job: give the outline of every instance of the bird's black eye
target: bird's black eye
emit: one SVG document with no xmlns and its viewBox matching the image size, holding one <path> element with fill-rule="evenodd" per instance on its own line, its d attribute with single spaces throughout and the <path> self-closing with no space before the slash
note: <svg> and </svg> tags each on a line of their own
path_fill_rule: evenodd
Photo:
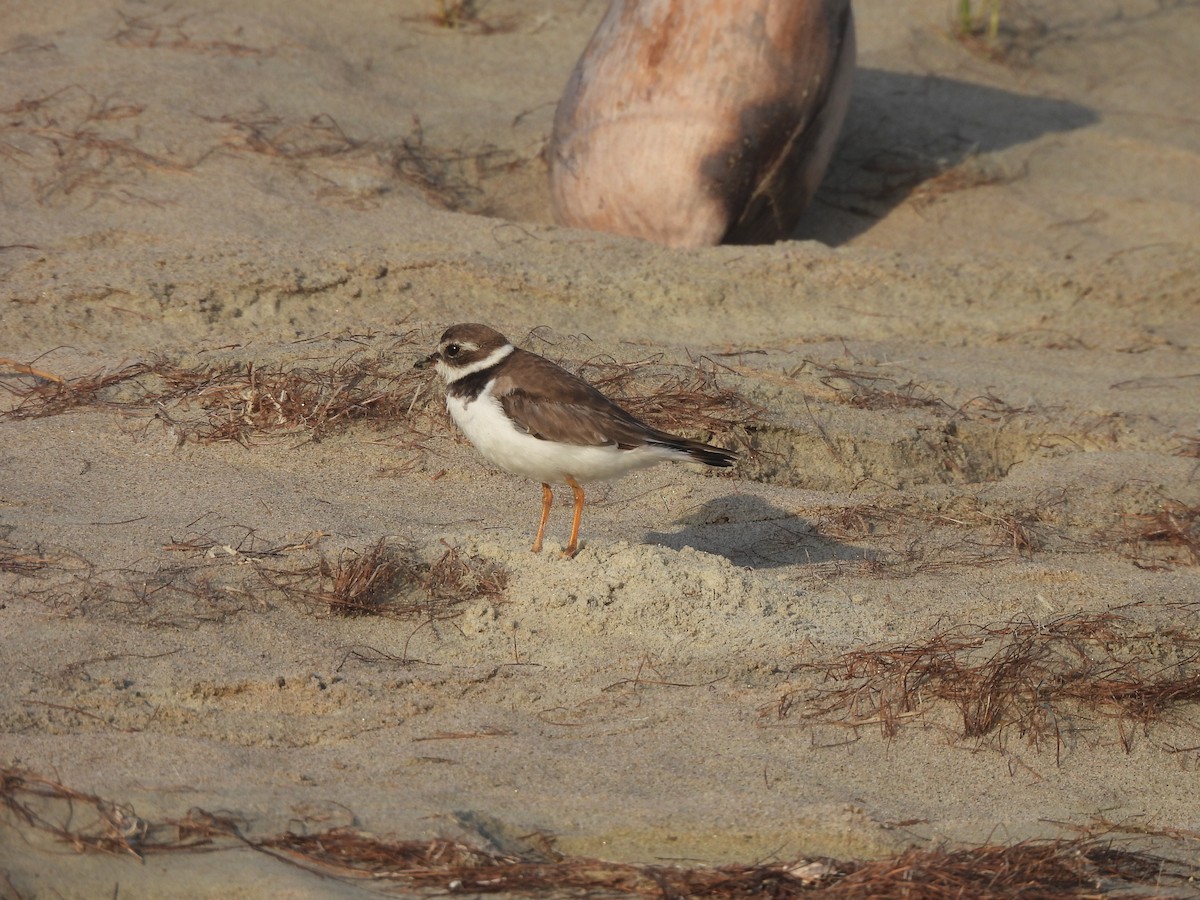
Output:
<svg viewBox="0 0 1200 900">
<path fill-rule="evenodd" d="M 461 346 L 456 343 L 452 343 L 447 345 L 444 351 L 444 355 L 449 358 L 454 358 L 458 356 L 461 351 Z"/>
</svg>

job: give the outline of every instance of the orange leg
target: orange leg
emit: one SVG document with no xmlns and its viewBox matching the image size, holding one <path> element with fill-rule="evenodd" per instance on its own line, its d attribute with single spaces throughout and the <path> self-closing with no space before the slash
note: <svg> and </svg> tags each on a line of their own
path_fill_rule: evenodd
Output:
<svg viewBox="0 0 1200 900">
<path fill-rule="evenodd" d="M 543 496 L 543 501 L 541 518 L 534 543 L 531 549 L 532 553 L 541 553 L 544 533 L 553 500 L 553 494 L 549 485 L 542 482 Z"/>
<path fill-rule="evenodd" d="M 573 491 L 575 503 L 572 527 L 569 542 L 562 555 L 566 558 L 571 558 L 576 554 L 578 547 L 578 538 L 585 496 L 583 489 L 572 477 L 567 476 L 566 481 Z"/>
</svg>

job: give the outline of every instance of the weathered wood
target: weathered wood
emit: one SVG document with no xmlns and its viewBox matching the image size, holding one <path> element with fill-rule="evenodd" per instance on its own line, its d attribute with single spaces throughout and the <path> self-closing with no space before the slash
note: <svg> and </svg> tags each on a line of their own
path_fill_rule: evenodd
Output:
<svg viewBox="0 0 1200 900">
<path fill-rule="evenodd" d="M 854 26 L 849 0 L 614 0 L 573 72 L 558 107 L 548 153 L 552 203 L 557 220 L 564 225 L 636 236 L 670 246 L 768 242 L 787 236 L 816 190 L 829 161 L 848 106 L 855 56 Z"/>
</svg>

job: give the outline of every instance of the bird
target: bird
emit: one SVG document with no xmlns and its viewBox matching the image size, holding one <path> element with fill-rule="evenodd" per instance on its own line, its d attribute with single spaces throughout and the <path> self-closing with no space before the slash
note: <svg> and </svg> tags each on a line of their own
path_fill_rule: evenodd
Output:
<svg viewBox="0 0 1200 900">
<path fill-rule="evenodd" d="M 540 553 L 553 499 L 552 485 L 565 484 L 573 491 L 574 509 L 570 538 L 561 555 L 569 559 L 576 555 L 585 496 L 582 484 L 615 478 L 666 461 L 693 461 L 716 467 L 731 467 L 738 457 L 735 452 L 667 433 L 644 423 L 581 378 L 541 356 L 514 346 L 505 336 L 487 325 L 463 322 L 444 330 L 436 350 L 416 362 L 415 368 L 434 368 L 445 384 L 447 408 L 454 422 L 485 459 L 504 471 L 540 482 L 543 490 L 542 513 L 531 552 Z"/>
</svg>

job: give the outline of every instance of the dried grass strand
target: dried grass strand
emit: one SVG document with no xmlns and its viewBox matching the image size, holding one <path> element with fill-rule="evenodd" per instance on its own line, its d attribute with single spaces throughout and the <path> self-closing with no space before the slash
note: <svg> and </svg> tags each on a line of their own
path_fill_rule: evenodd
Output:
<svg viewBox="0 0 1200 900">
<path fill-rule="evenodd" d="M 247 821 L 231 813 L 191 809 L 183 818 L 152 822 L 139 818 L 131 806 L 79 791 L 24 769 L 0 768 L 0 804 L 15 825 L 46 834 L 78 851 L 135 856 L 176 852 L 213 852 L 246 847 L 319 876 L 389 882 L 403 889 L 516 896 L 597 895 L 667 898 L 697 897 L 731 900 L 812 896 L 896 898 L 956 898 L 1085 898 L 1136 887 L 1183 888 L 1200 875 L 1200 866 L 1137 850 L 1123 849 L 1084 830 L 1084 837 L 954 849 L 911 849 L 896 856 L 867 862 L 814 858 L 782 863 L 693 867 L 620 863 L 558 854 L 547 835 L 526 854 L 486 850 L 450 839 L 414 840 L 368 834 L 352 826 L 254 836 Z"/>
<path fill-rule="evenodd" d="M 1090 712 L 1116 722 L 1121 745 L 1131 751 L 1135 725 L 1145 733 L 1183 706 L 1200 701 L 1200 638 L 1179 629 L 1146 630 L 1129 618 L 1112 613 L 1068 615 L 1043 623 L 1014 621 L 994 626 L 952 626 L 920 642 L 855 650 L 826 661 L 798 664 L 792 671 L 816 677 L 818 685 L 784 694 L 774 712 L 780 720 L 796 712 L 804 721 L 852 726 L 878 725 L 883 736 L 891 739 L 908 720 L 924 718 L 937 702 L 949 704 L 958 713 L 960 739 L 1001 738 L 1011 728 L 1035 746 L 1053 738 L 1057 761 L 1063 746 L 1062 725 Z"/>
</svg>

